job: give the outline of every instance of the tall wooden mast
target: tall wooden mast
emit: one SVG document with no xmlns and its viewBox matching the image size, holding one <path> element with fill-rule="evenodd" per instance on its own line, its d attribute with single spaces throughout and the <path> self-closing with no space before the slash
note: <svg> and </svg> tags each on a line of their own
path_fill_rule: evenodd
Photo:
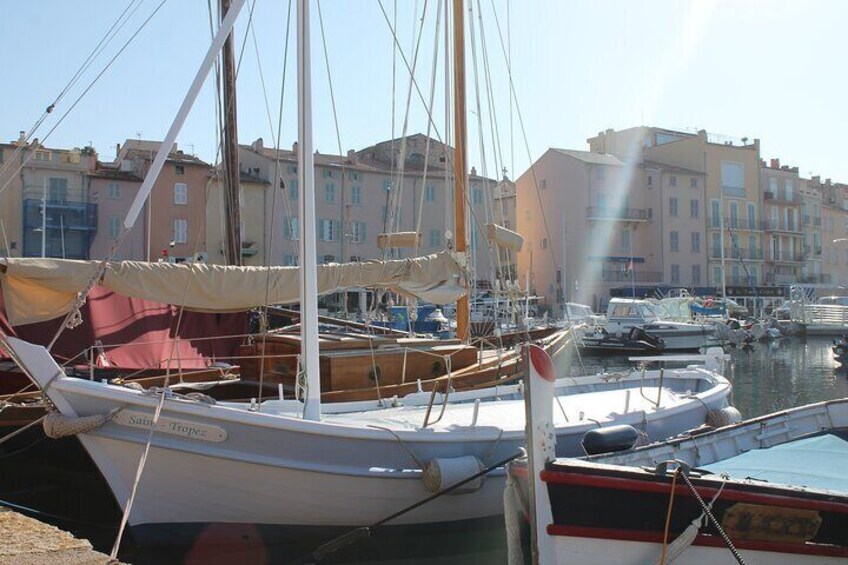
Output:
<svg viewBox="0 0 848 565">
<path fill-rule="evenodd" d="M 466 120 L 464 22 L 464 0 L 453 0 L 454 77 L 454 120 L 455 134 L 454 139 L 455 147 L 454 156 L 455 244 L 456 252 L 464 254 L 467 248 L 466 233 L 466 217 L 465 210 L 467 175 L 466 168 L 467 131 Z M 457 339 L 467 340 L 469 336 L 469 294 L 472 289 L 467 289 L 467 293 L 457 301 Z"/>
<path fill-rule="evenodd" d="M 223 155 L 224 169 L 224 204 L 226 223 L 226 240 L 225 251 L 228 265 L 241 265 L 241 231 L 240 208 L 240 175 L 238 151 L 237 118 L 235 78 L 234 43 L 232 32 L 227 38 L 222 52 L 224 117 Z M 220 0 L 220 17 L 222 21 L 230 8 L 231 0 Z"/>
</svg>

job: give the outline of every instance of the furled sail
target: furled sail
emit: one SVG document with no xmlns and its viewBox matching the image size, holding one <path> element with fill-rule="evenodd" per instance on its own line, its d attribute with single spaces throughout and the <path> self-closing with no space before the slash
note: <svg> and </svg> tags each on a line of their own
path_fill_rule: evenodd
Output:
<svg viewBox="0 0 848 565">
<path fill-rule="evenodd" d="M 124 261 L 109 263 L 100 284 L 106 288 L 122 295 L 182 306 L 192 310 L 211 312 L 228 312 L 241 311 L 267 304 L 290 304 L 299 302 L 299 281 L 298 267 L 242 267 L 192 263 L 157 263 Z M 318 294 L 326 294 L 355 287 L 382 288 L 437 304 L 451 303 L 465 293 L 462 268 L 450 251 L 409 259 L 318 265 Z M 97 271 L 100 262 L 41 258 L 8 258 L 0 261 L 0 279 L 9 321 L 13 326 L 52 319 L 66 314 L 73 306 L 75 298 Z"/>
</svg>

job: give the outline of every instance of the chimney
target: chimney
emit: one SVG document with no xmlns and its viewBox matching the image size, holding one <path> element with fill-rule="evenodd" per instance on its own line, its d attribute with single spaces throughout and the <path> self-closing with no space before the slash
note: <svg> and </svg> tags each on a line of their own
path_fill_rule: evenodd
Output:
<svg viewBox="0 0 848 565">
<path fill-rule="evenodd" d="M 260 152 L 263 150 L 264 146 L 264 141 L 261 137 L 257 139 L 251 144 L 251 148 L 255 151 Z"/>
<path fill-rule="evenodd" d="M 347 160 L 349 163 L 356 164 L 358 163 L 358 158 L 356 152 L 352 149 L 351 149 L 347 151 Z"/>
<path fill-rule="evenodd" d="M 25 141 L 26 136 L 26 132 L 24 130 L 20 130 L 19 133 L 19 137 L 18 142 L 19 144 L 23 144 Z"/>
<path fill-rule="evenodd" d="M 816 175 L 811 177 L 811 181 L 812 183 L 820 185 L 821 183 L 821 179 L 819 175 Z"/>
<path fill-rule="evenodd" d="M 471 176 L 477 176 L 476 167 L 472 166 L 471 171 Z"/>
<path fill-rule="evenodd" d="M 292 145 L 292 151 L 296 156 L 298 152 L 298 143 L 296 140 Z"/>
<path fill-rule="evenodd" d="M 121 144 L 119 143 L 117 144 L 116 145 L 116 159 L 117 161 L 117 157 L 120 155 L 121 149 Z"/>
<path fill-rule="evenodd" d="M 780 160 L 777 158 L 772 158 L 770 161 L 770 168 L 775 169 L 779 169 L 780 167 Z"/>
</svg>

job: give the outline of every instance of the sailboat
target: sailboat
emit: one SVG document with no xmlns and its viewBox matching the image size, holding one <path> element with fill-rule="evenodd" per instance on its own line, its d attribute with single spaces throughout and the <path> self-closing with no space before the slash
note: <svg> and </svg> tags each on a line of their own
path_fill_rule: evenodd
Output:
<svg viewBox="0 0 848 565">
<path fill-rule="evenodd" d="M 0 337 L 0 344 L 14 361 L 38 385 L 67 424 L 76 431 L 81 442 L 109 484 L 137 541 L 175 533 L 181 525 L 241 523 L 291 528 L 370 526 L 395 513 L 395 525 L 459 524 L 477 520 L 500 520 L 505 462 L 519 454 L 524 441 L 523 387 L 520 383 L 465 391 L 453 391 L 448 376 L 442 389 L 374 401 L 322 404 L 316 297 L 321 293 L 348 286 L 382 286 L 440 303 L 458 301 L 459 337 L 467 335 L 467 299 L 462 279 L 464 236 L 458 233 L 456 250 L 421 258 L 345 265 L 315 265 L 315 226 L 309 80 L 309 1 L 298 1 L 299 172 L 302 189 L 301 267 L 261 269 L 191 265 L 110 264 L 82 263 L 72 266 L 60 288 L 43 285 L 34 293 L 42 307 L 70 310 L 93 277 L 115 291 L 142 293 L 154 286 L 158 299 L 170 293 L 172 302 L 203 310 L 243 308 L 264 297 L 269 279 L 271 302 L 301 302 L 302 379 L 300 396 L 245 403 L 213 401 L 207 397 L 175 395 L 166 388 L 145 390 L 68 377 L 45 348 L 11 337 Z M 703 424 L 708 415 L 726 410 L 731 386 L 719 373 L 725 357 L 720 350 L 707 353 L 705 364 L 677 369 L 644 370 L 557 381 L 558 418 L 554 429 L 558 454 L 576 455 L 586 432 L 618 423 L 629 423 L 647 439 L 665 437 Z M 244 2 L 233 0 L 198 74 L 201 82 Z M 6 282 L 31 264 L 12 259 L 6 263 Z M 457 35 L 462 39 L 464 8 L 458 0 L 453 10 Z M 161 147 L 169 147 L 181 123 L 179 114 Z M 141 206 L 137 200 L 128 216 L 128 225 Z M 146 180 L 138 195 L 143 199 L 152 181 Z M 457 177 L 463 177 L 463 159 L 457 159 Z M 450 496 L 441 493 L 465 480 Z M 464 149 L 464 137 L 458 135 L 457 148 Z"/>
</svg>

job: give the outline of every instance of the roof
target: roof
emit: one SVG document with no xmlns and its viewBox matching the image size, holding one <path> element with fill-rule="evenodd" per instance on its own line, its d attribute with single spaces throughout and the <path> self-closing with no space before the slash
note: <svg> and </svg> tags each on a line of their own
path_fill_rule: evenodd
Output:
<svg viewBox="0 0 848 565">
<path fill-rule="evenodd" d="M 623 166 L 626 164 L 613 155 L 605 153 L 597 153 L 585 151 L 571 150 L 552 148 L 552 150 L 564 155 L 591 165 Z"/>
<path fill-rule="evenodd" d="M 137 175 L 132 171 L 124 171 L 114 168 L 103 168 L 101 163 L 98 162 L 98 166 L 96 170 L 87 173 L 89 177 L 129 181 L 134 182 L 140 182 L 144 179 Z"/>
</svg>

